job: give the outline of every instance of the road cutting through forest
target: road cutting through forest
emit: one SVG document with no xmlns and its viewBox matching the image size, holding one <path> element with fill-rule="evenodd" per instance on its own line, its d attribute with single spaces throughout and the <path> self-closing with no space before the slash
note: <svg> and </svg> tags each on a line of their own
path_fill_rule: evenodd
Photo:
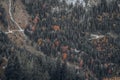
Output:
<svg viewBox="0 0 120 80">
<path fill-rule="evenodd" d="M 22 33 L 22 34 L 24 37 L 24 39 L 22 38 L 25 44 L 23 44 L 24 48 L 25 48 L 32 53 L 33 53 L 38 56 L 39 55 L 45 56 L 44 55 L 43 53 L 39 51 L 39 52 L 35 50 L 32 46 L 28 45 L 27 45 L 25 41 L 28 40 L 26 34 L 25 36 L 24 31 L 21 27 L 14 19 L 12 15 L 11 9 L 12 5 L 11 6 L 12 1 L 10 0 L 9 1 L 9 15 L 11 20 L 16 26 L 16 28 L 17 26 L 19 30 L 9 30 L 8 33 L 12 33 L 15 34 L 12 32 L 17 32 L 17 31 L 21 33 Z M 7 33 L 6 31 L 5 33 Z M 24 40 L 25 39 L 27 40 Z M 35 54 L 36 53 L 38 54 Z"/>
<path fill-rule="evenodd" d="M 4 32 L 7 34 L 17 32 L 17 31 L 20 32 L 25 36 L 24 31 L 14 19 L 12 15 L 11 8 L 12 7 L 11 2 L 12 4 L 11 0 L 9 0 L 9 15 L 12 22 L 17 26 L 19 30 L 12 30 L 8 29 L 8 32 Z"/>
</svg>

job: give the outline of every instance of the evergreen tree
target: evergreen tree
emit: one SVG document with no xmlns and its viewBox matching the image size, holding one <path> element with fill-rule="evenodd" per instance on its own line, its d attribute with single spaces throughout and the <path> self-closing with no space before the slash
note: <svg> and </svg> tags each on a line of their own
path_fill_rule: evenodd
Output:
<svg viewBox="0 0 120 80">
<path fill-rule="evenodd" d="M 67 63 L 65 61 L 62 65 L 61 72 L 61 80 L 66 80 L 67 78 Z"/>
<path fill-rule="evenodd" d="M 53 76 L 52 76 L 51 80 L 57 80 L 55 79 L 60 80 L 61 80 L 61 61 L 62 60 L 58 59 L 56 65 L 56 69 Z"/>
<path fill-rule="evenodd" d="M 17 57 L 16 56 L 12 56 L 9 60 L 8 65 L 6 69 L 5 74 L 7 78 L 7 80 L 21 80 L 22 76 L 22 73 L 19 61 Z"/>
</svg>

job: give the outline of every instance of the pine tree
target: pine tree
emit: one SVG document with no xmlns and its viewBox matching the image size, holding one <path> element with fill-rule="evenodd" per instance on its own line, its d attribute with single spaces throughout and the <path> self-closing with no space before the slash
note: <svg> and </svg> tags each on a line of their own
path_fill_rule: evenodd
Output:
<svg viewBox="0 0 120 80">
<path fill-rule="evenodd" d="M 66 80 L 67 78 L 67 63 L 65 61 L 62 65 L 61 72 L 61 80 Z"/>
<path fill-rule="evenodd" d="M 52 80 L 57 80 L 55 79 L 60 80 L 61 80 L 61 61 L 62 60 L 58 59 L 56 65 L 56 69 L 51 79 Z"/>
</svg>

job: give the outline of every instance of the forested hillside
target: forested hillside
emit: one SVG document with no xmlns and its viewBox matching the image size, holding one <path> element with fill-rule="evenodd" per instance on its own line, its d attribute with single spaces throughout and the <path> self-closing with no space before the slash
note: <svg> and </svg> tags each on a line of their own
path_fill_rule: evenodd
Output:
<svg viewBox="0 0 120 80">
<path fill-rule="evenodd" d="M 61 55 L 63 60 L 65 60 L 78 64 L 80 63 L 82 68 L 83 66 L 88 69 L 98 78 L 99 76 L 100 80 L 104 77 L 109 76 L 118 75 L 119 72 L 115 71 L 119 69 L 119 52 L 120 48 L 119 41 L 120 29 L 119 25 L 120 19 L 120 14 L 119 2 L 118 0 L 109 2 L 110 1 L 102 0 L 96 5 L 91 7 L 85 6 L 87 7 L 83 7 L 82 5 L 76 3 L 76 5 L 71 5 L 73 4 L 67 5 L 67 4 L 65 0 L 61 1 L 55 0 L 44 1 L 40 0 L 42 1 L 37 1 L 33 3 L 31 2 L 27 3 L 23 1 L 26 6 L 27 6 L 26 9 L 32 17 L 33 22 L 27 26 L 26 31 L 27 34 L 30 35 L 31 40 L 33 40 L 39 44 L 39 50 L 42 50 L 46 55 L 51 56 L 57 57 L 59 54 Z M 104 38 L 95 40 L 89 41 L 87 35 L 88 37 L 91 33 L 104 34 L 105 36 Z M 27 33 L 27 30 L 31 30 L 28 28 L 30 25 L 34 25 L 33 26 L 34 29 L 32 34 Z M 111 34 L 118 37 L 113 38 Z M 89 74 L 89 71 L 87 71 L 87 74 Z M 108 65 L 107 66 L 107 67 L 104 66 Z M 92 63 L 90 62 L 93 61 Z"/>
<path fill-rule="evenodd" d="M 82 1 L 77 0 L 74 4 L 71 3 L 66 0 L 7 0 L 3 0 L 4 6 L 1 0 L 0 7 L 0 79 L 3 80 L 105 80 L 109 79 L 116 78 L 116 80 L 120 77 L 120 21 L 120 0 L 80 0 Z M 21 9 L 18 14 L 16 9 Z M 20 26 L 21 30 L 17 30 Z M 20 3 L 18 7 L 16 5 Z M 12 4 L 10 9 L 10 3 Z M 10 13 L 13 15 L 11 17 Z M 7 6 L 6 8 L 5 3 Z M 11 8 L 11 13 L 10 11 Z M 4 32 L 7 31 L 9 32 Z"/>
</svg>

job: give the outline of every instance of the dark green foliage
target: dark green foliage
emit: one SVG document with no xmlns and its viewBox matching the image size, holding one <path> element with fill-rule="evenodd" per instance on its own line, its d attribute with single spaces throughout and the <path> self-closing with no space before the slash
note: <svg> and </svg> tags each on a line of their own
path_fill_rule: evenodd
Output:
<svg viewBox="0 0 120 80">
<path fill-rule="evenodd" d="M 6 28 L 8 25 L 6 18 L 6 14 L 5 10 L 2 6 L 1 4 L 0 7 L 0 20 L 4 25 Z"/>
<path fill-rule="evenodd" d="M 15 45 L 11 42 L 10 41 L 7 36 L 8 35 L 6 35 L 2 32 L 0 32 L 0 57 L 1 57 L 0 59 L 2 59 L 2 57 L 4 57 L 8 58 L 8 62 L 7 67 L 5 70 L 5 72 L 6 80 L 48 80 L 50 79 L 48 71 L 44 68 L 43 63 L 41 63 L 42 61 L 40 60 L 44 58 L 42 58 L 37 56 L 31 55 L 32 54 L 24 49 L 22 49 L 15 47 Z M 0 62 L 0 66 L 1 64 L 3 62 Z M 32 66 L 34 67 L 31 67 Z"/>
<path fill-rule="evenodd" d="M 9 60 L 7 67 L 5 73 L 6 71 L 5 76 L 6 74 L 6 80 L 23 80 L 21 79 L 23 76 L 20 65 L 18 58 L 14 56 L 12 56 Z"/>
</svg>

